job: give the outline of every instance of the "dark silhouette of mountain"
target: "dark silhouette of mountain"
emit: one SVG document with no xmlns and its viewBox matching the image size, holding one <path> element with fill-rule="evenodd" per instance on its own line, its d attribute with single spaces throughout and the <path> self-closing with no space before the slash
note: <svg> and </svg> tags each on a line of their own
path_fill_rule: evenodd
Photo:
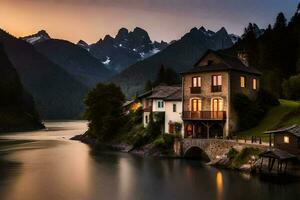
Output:
<svg viewBox="0 0 300 200">
<path fill-rule="evenodd" d="M 117 72 L 120 72 L 125 69 L 129 66 L 137 62 L 155 54 L 167 47 L 169 45 L 165 42 L 152 42 L 147 32 L 142 29 L 137 27 L 133 31 L 129 32 L 126 28 L 121 28 L 115 38 L 111 37 L 110 35 L 106 35 L 104 39 L 100 39 L 97 43 L 90 45 L 89 50 L 91 53 L 110 69 Z"/>
<path fill-rule="evenodd" d="M 118 75 L 114 76 L 111 81 L 121 86 L 122 90 L 124 91 L 127 96 L 131 96 L 142 90 L 147 80 L 153 81 L 155 78 L 161 65 L 163 65 L 168 68 L 171 68 L 178 72 L 180 72 L 192 67 L 197 60 L 209 49 L 215 50 L 227 48 L 231 47 L 233 44 L 231 36 L 227 32 L 225 28 L 221 28 L 219 31 L 215 32 L 207 30 L 203 27 L 199 28 L 201 29 L 194 28 L 180 39 L 174 42 L 166 48 L 160 52 L 142 61 L 136 63 L 126 69 Z"/>
<path fill-rule="evenodd" d="M 28 42 L 29 43 L 34 44 L 45 41 L 51 39 L 49 35 L 45 30 L 42 30 L 37 33 L 29 36 L 27 36 L 20 39 L 22 39 Z"/>
<path fill-rule="evenodd" d="M 81 40 L 79 41 L 78 41 L 77 45 L 82 48 L 83 48 L 88 51 L 90 50 L 90 47 L 89 46 L 85 41 Z"/>
<path fill-rule="evenodd" d="M 17 72 L 8 58 L 3 48 L 2 44 L 0 44 L 0 132 L 9 131 L 19 131 L 35 129 L 43 128 L 43 126 L 39 119 L 39 116 L 35 108 L 35 105 L 32 96 L 24 90 L 21 82 Z"/>
<path fill-rule="evenodd" d="M 25 41 L 16 38 L 2 30 L 0 30 L 0 40 L 3 44 L 6 52 L 9 58 L 18 72 L 24 86 L 33 96 L 38 110 L 42 118 L 51 119 L 67 119 L 79 117 L 83 110 L 84 110 L 83 99 L 89 89 L 74 78 L 61 67 L 51 61 L 45 56 L 40 53 L 30 44 Z"/>
<path fill-rule="evenodd" d="M 52 61 L 60 66 L 73 76 L 74 78 L 90 88 L 95 86 L 97 83 L 102 82 L 110 77 L 114 74 L 103 65 L 99 60 L 92 56 L 89 52 L 73 43 L 64 40 L 50 39 L 45 41 L 37 43 L 34 45 L 38 51 L 44 55 Z"/>
</svg>

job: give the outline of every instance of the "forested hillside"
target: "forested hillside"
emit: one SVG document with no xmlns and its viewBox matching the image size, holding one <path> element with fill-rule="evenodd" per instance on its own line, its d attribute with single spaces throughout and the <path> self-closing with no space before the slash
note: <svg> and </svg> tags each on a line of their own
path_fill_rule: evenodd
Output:
<svg viewBox="0 0 300 200">
<path fill-rule="evenodd" d="M 36 129 L 44 127 L 39 120 L 39 116 L 35 108 L 35 105 L 32 97 L 29 93 L 25 91 L 22 85 L 16 70 L 14 69 L 12 64 L 9 60 L 3 48 L 3 44 L 0 44 L 0 132 L 9 131 L 14 131 Z"/>
<path fill-rule="evenodd" d="M 239 52 L 243 52 L 247 53 L 250 66 L 251 65 L 263 72 L 262 82 L 262 86 L 278 96 L 286 98 L 296 99 L 300 99 L 300 83 L 300 77 L 296 76 L 300 71 L 300 3 L 294 15 L 289 22 L 283 13 L 279 13 L 274 24 L 268 26 L 263 35 L 260 36 L 255 33 L 255 24 L 250 23 L 246 29 L 245 27 L 245 32 L 241 40 L 232 47 L 223 51 L 236 56 Z"/>
</svg>

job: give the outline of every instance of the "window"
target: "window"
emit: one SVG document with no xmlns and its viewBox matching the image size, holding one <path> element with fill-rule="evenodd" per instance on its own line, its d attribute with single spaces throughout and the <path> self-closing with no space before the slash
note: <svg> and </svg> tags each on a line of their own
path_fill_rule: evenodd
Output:
<svg viewBox="0 0 300 200">
<path fill-rule="evenodd" d="M 201 87 L 201 83 L 202 85 L 201 81 L 201 77 L 193 77 L 192 80 L 192 87 Z"/>
<path fill-rule="evenodd" d="M 173 112 L 177 112 L 177 109 L 176 104 L 173 104 Z"/>
<path fill-rule="evenodd" d="M 191 101 L 192 105 L 191 108 L 193 109 L 190 109 L 194 112 L 201 111 L 202 109 L 202 103 L 201 99 L 192 99 Z"/>
<path fill-rule="evenodd" d="M 212 85 L 215 86 L 221 86 L 222 84 L 222 76 L 220 75 L 213 75 L 212 78 Z"/>
<path fill-rule="evenodd" d="M 221 92 L 222 90 L 222 76 L 220 75 L 213 75 L 212 78 L 212 83 L 211 92 Z"/>
<path fill-rule="evenodd" d="M 257 79 L 254 78 L 252 81 L 253 86 L 253 90 L 257 90 Z"/>
<path fill-rule="evenodd" d="M 148 124 L 148 116 L 146 114 L 145 119 L 145 123 Z"/>
<path fill-rule="evenodd" d="M 284 143 L 289 144 L 289 136 L 284 136 Z"/>
<path fill-rule="evenodd" d="M 240 86 L 241 88 L 245 88 L 246 86 L 246 77 L 245 76 L 241 76 L 240 79 Z"/>
<path fill-rule="evenodd" d="M 157 102 L 157 107 L 159 108 L 163 108 L 164 106 L 164 102 L 160 100 Z"/>
</svg>

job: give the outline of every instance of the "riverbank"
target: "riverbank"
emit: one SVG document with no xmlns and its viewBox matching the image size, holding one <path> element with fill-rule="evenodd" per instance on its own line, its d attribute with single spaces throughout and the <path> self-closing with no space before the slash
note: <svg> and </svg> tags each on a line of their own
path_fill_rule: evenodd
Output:
<svg viewBox="0 0 300 200">
<path fill-rule="evenodd" d="M 111 142 L 107 143 L 99 142 L 97 139 L 90 136 L 86 133 L 81 135 L 77 135 L 71 138 L 71 140 L 76 140 L 84 143 L 87 144 L 93 148 L 100 149 L 112 150 L 122 152 L 128 153 L 136 155 L 143 157 L 147 157 L 147 156 L 151 157 L 172 158 L 184 158 L 174 154 L 171 149 L 165 149 L 163 150 L 154 145 L 153 143 L 140 146 L 141 147 L 134 147 L 134 145 L 129 144 L 121 142 Z"/>
<path fill-rule="evenodd" d="M 265 161 L 261 167 L 261 161 L 258 155 L 263 152 L 268 147 L 262 148 L 258 148 L 255 146 L 252 147 L 248 145 L 247 146 L 241 147 L 236 146 L 231 148 L 230 150 L 223 155 L 205 164 L 213 167 L 219 169 L 224 169 L 232 171 L 242 172 L 243 173 L 262 176 L 267 179 L 270 177 L 278 177 L 279 180 L 287 178 L 289 180 L 291 176 L 294 179 L 300 180 L 300 169 L 299 162 L 291 163 L 286 173 L 278 173 L 275 168 L 272 172 L 267 171 L 268 165 Z M 95 138 L 91 138 L 87 133 L 82 135 L 78 135 L 70 139 L 80 141 L 89 145 L 93 148 L 111 150 L 128 153 L 136 155 L 143 157 L 152 157 L 174 159 L 189 159 L 185 157 L 174 153 L 170 154 L 162 154 L 157 148 L 153 148 L 153 145 L 149 144 L 139 148 L 135 148 L 131 145 L 126 144 L 122 143 L 99 143 Z"/>
</svg>

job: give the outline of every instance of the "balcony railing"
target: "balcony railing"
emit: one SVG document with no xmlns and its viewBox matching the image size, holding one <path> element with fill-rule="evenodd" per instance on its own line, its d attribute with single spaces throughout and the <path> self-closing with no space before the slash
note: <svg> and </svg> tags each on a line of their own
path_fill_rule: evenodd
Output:
<svg viewBox="0 0 300 200">
<path fill-rule="evenodd" d="M 218 86 L 212 86 L 211 88 L 211 92 L 221 92 L 222 90 L 222 86 L 220 85 L 216 85 Z"/>
<path fill-rule="evenodd" d="M 224 111 L 191 111 L 184 111 L 183 114 L 183 119 L 188 120 L 226 120 L 226 112 Z"/>
<path fill-rule="evenodd" d="M 201 94 L 201 87 L 191 87 L 190 89 L 190 93 L 193 94 Z"/>
</svg>

